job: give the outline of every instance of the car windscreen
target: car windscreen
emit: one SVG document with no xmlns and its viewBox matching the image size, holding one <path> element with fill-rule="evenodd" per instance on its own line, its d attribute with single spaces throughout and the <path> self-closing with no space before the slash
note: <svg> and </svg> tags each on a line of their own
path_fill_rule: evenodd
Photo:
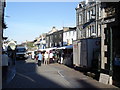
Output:
<svg viewBox="0 0 120 90">
<path fill-rule="evenodd" d="M 26 49 L 24 48 L 17 48 L 16 51 L 19 52 L 26 52 Z"/>
</svg>

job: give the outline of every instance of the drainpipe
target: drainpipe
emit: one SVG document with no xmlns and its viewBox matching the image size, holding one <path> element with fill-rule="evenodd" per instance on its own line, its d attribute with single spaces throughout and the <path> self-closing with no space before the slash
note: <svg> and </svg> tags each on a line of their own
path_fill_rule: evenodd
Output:
<svg viewBox="0 0 120 90">
<path fill-rule="evenodd" d="M 110 67 L 109 76 L 110 74 L 109 84 L 112 85 L 112 81 L 113 69 L 112 63 L 113 57 L 112 50 L 113 52 L 112 47 L 112 28 L 110 26 Z"/>
<path fill-rule="evenodd" d="M 95 14 L 95 20 L 96 18 L 95 23 L 95 30 L 97 31 L 93 32 L 97 34 L 95 35 L 98 35 L 97 24 L 97 13 L 98 15 L 97 10 L 97 1 L 96 1 Z"/>
</svg>

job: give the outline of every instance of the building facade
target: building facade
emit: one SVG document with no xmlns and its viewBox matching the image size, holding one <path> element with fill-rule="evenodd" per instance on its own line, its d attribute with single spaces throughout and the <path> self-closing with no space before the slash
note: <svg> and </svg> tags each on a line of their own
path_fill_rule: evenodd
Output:
<svg viewBox="0 0 120 90">
<path fill-rule="evenodd" d="M 87 3 L 83 1 L 79 3 L 76 9 L 76 20 L 77 40 L 85 39 L 90 38 L 100 38 L 100 63 L 99 61 L 100 69 L 100 73 L 105 73 L 103 74 L 109 75 L 108 84 L 114 84 L 115 82 L 119 82 L 120 78 L 119 77 L 120 73 L 117 72 L 119 72 L 120 64 L 120 44 L 119 42 L 120 38 L 119 39 L 120 31 L 119 32 L 120 25 L 119 21 L 120 19 L 120 12 L 119 8 L 120 4 L 119 2 L 89 2 Z M 114 80 L 114 83 L 113 82 Z"/>
<path fill-rule="evenodd" d="M 76 40 L 76 27 L 63 27 L 63 46 L 72 45 L 74 40 Z"/>
<path fill-rule="evenodd" d="M 109 83 L 109 84 L 113 84 L 120 83 L 119 80 L 120 82 L 119 74 L 120 76 L 119 70 L 120 66 L 119 61 L 120 63 L 120 42 L 119 44 L 120 37 L 119 39 L 120 31 L 119 32 L 120 25 L 119 27 L 120 23 L 119 24 L 120 16 L 120 12 L 119 8 L 120 6 L 120 2 L 102 2 L 101 7 L 102 26 L 101 39 L 101 72 L 106 74 L 110 76 Z M 120 87 L 120 84 L 117 85 Z"/>
<path fill-rule="evenodd" d="M 54 32 L 57 32 L 58 31 L 54 25 L 52 28 L 53 29 L 49 31 L 46 35 L 46 48 L 54 47 L 54 42 L 53 38 L 54 36 Z"/>
<path fill-rule="evenodd" d="M 40 37 L 35 38 L 34 43 L 33 45 L 37 47 L 37 49 L 45 49 L 46 47 L 46 33 L 44 33 L 39 36 Z"/>
<path fill-rule="evenodd" d="M 53 35 L 54 47 L 62 47 L 63 45 L 63 30 L 58 30 L 58 31 L 53 33 Z"/>
<path fill-rule="evenodd" d="M 39 49 L 45 49 L 46 47 L 46 33 L 42 33 L 44 34 L 40 35 L 40 44 Z"/>
<path fill-rule="evenodd" d="M 81 2 L 80 2 L 77 7 L 76 10 L 76 21 L 77 39 L 90 38 L 93 36 L 98 37 L 100 37 L 101 33 L 101 24 L 100 26 L 101 18 L 101 10 L 100 6 L 101 6 L 100 2 L 90 2 L 86 3 L 85 1 Z"/>
<path fill-rule="evenodd" d="M 100 62 L 99 64 L 100 60 L 100 55 L 101 51 L 100 53 L 101 43 L 100 45 L 101 39 L 101 19 L 102 21 L 101 16 L 101 2 L 89 2 L 83 1 L 79 3 L 76 9 L 76 33 L 77 31 L 76 36 L 77 40 L 73 42 L 73 64 L 76 66 L 80 67 L 85 68 L 90 71 L 94 71 L 96 72 L 94 73 L 99 72 L 100 66 Z"/>
<path fill-rule="evenodd" d="M 49 33 L 48 31 L 48 34 L 46 36 L 46 48 L 56 47 L 60 47 L 63 46 L 63 30 L 56 30 L 58 29 L 54 30 L 55 31 L 51 30 L 54 31 Z M 55 29 L 54 26 L 53 29 Z"/>
</svg>

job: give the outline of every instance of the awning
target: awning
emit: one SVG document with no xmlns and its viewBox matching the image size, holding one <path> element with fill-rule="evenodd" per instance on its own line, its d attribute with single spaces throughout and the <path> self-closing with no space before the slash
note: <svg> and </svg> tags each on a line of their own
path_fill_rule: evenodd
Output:
<svg viewBox="0 0 120 90">
<path fill-rule="evenodd" d="M 55 49 L 57 49 L 57 47 L 54 47 L 50 48 L 40 49 L 38 50 L 45 51 L 49 51 Z"/>
<path fill-rule="evenodd" d="M 57 48 L 58 49 L 73 49 L 73 45 L 67 45 L 69 46 L 65 46 Z"/>
<path fill-rule="evenodd" d="M 73 49 L 73 45 L 67 45 L 69 46 L 58 47 L 60 48 L 55 47 L 42 49 L 38 49 L 41 51 L 49 51 L 55 49 Z"/>
</svg>

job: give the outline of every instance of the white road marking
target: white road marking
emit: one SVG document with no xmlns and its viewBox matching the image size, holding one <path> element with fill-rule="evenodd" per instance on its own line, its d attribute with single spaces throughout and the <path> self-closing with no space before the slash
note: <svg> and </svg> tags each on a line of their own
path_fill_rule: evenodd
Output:
<svg viewBox="0 0 120 90">
<path fill-rule="evenodd" d="M 31 77 L 18 73 L 17 74 L 19 75 L 32 81 L 34 82 L 36 81 L 31 78 Z"/>
<path fill-rule="evenodd" d="M 61 77 L 64 77 L 60 72 L 59 70 L 58 73 Z"/>
</svg>

